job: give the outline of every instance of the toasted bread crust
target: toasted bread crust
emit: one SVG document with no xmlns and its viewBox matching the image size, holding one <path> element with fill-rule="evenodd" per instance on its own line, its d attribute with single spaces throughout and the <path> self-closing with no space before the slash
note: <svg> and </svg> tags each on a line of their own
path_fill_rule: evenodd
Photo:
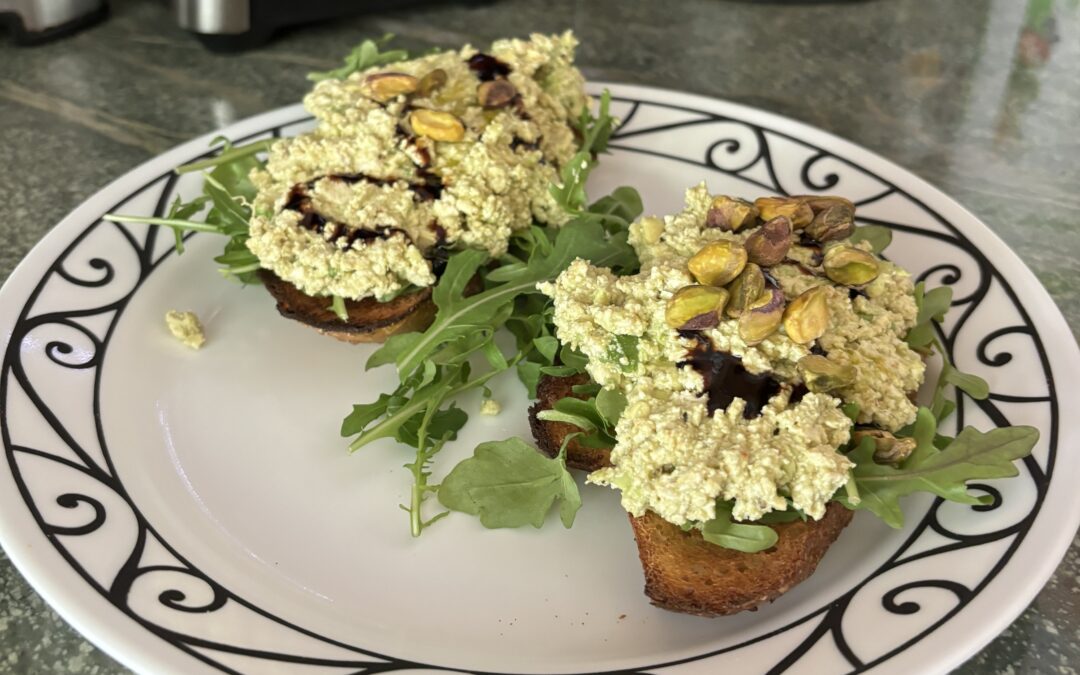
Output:
<svg viewBox="0 0 1080 675">
<path fill-rule="evenodd" d="M 537 416 L 539 412 L 553 408 L 556 402 L 565 397 L 586 398 L 571 391 L 574 386 L 587 383 L 590 379 L 585 373 L 568 377 L 560 377 L 542 376 L 537 387 L 537 401 L 529 410 L 529 419 L 532 432 L 540 450 L 549 457 L 556 457 L 566 436 L 581 429 L 567 423 L 540 420 Z M 609 465 L 610 449 L 585 447 L 574 438 L 567 446 L 566 462 L 569 467 L 588 471 L 593 471 Z"/>
<path fill-rule="evenodd" d="M 645 592 L 654 605 L 670 610 L 702 616 L 728 615 L 755 608 L 778 597 L 811 575 L 829 547 L 852 518 L 852 512 L 838 503 L 829 503 L 824 517 L 817 521 L 797 521 L 773 526 L 780 538 L 772 549 L 755 553 L 745 553 L 707 543 L 697 530 L 686 532 L 651 512 L 639 517 L 630 517 L 645 577 Z"/>
<path fill-rule="evenodd" d="M 779 540 L 773 548 L 756 553 L 744 553 L 705 542 L 698 530 L 686 532 L 651 512 L 639 517 L 630 517 L 645 577 L 645 592 L 654 605 L 674 611 L 708 617 L 726 615 L 753 609 L 780 596 L 811 575 L 828 548 L 852 518 L 852 512 L 837 503 L 830 503 L 823 518 L 775 525 Z M 577 429 L 570 424 L 539 420 L 537 414 L 565 396 L 573 396 L 572 387 L 589 381 L 585 374 L 564 378 L 543 376 L 538 385 L 538 400 L 530 410 L 530 422 L 538 447 L 549 456 L 556 456 L 566 435 Z M 567 465 L 591 471 L 609 465 L 610 450 L 585 448 L 571 440 L 567 447 Z"/>
<path fill-rule="evenodd" d="M 349 343 L 365 343 L 382 342 L 394 334 L 426 329 L 435 316 L 436 308 L 431 299 L 432 288 L 425 288 L 414 293 L 405 294 L 384 303 L 379 302 L 372 297 L 357 301 L 346 299 L 345 304 L 349 319 L 345 323 L 331 310 L 329 298 L 317 298 L 306 295 L 289 282 L 283 280 L 268 270 L 261 270 L 260 275 L 267 290 L 277 300 L 277 309 L 282 316 L 298 321 L 314 328 L 321 333 Z"/>
</svg>

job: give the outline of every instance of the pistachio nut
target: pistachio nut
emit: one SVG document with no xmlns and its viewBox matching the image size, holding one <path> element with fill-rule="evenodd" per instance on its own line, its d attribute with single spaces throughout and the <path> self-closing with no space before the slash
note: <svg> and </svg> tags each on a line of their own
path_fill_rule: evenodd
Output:
<svg viewBox="0 0 1080 675">
<path fill-rule="evenodd" d="M 805 202 L 815 214 L 819 213 L 835 205 L 843 205 L 854 211 L 855 207 L 853 202 L 845 198 L 836 196 L 800 195 L 792 197 Z"/>
<path fill-rule="evenodd" d="M 808 203 L 798 198 L 782 197 L 764 197 L 756 199 L 754 203 L 759 210 L 761 219 L 768 221 L 780 216 L 788 217 L 794 229 L 800 229 L 810 224 L 815 216 Z"/>
<path fill-rule="evenodd" d="M 706 226 L 719 228 L 726 231 L 736 231 L 747 226 L 753 226 L 757 221 L 759 214 L 757 207 L 745 200 L 724 196 L 718 196 L 713 199 L 706 217 Z"/>
<path fill-rule="evenodd" d="M 654 216 L 648 216 L 641 219 L 639 225 L 643 240 L 648 244 L 655 244 L 659 242 L 665 230 L 665 224 L 662 219 Z"/>
<path fill-rule="evenodd" d="M 796 366 L 807 388 L 812 392 L 829 392 L 850 385 L 855 381 L 856 371 L 852 366 L 838 364 L 821 355 L 811 354 L 800 359 Z"/>
<path fill-rule="evenodd" d="M 389 101 L 399 96 L 413 93 L 418 89 L 419 81 L 414 77 L 405 73 L 391 72 L 368 75 L 365 81 L 372 94 L 373 98 L 381 102 Z"/>
<path fill-rule="evenodd" d="M 767 267 L 780 263 L 786 256 L 791 244 L 791 237 L 792 229 L 790 220 L 784 216 L 779 216 L 766 222 L 747 238 L 744 245 L 747 251 L 749 261 L 758 265 Z"/>
<path fill-rule="evenodd" d="M 424 109 L 416 109 L 411 112 L 409 118 L 412 129 L 416 134 L 430 138 L 436 141 L 454 142 L 461 141 L 464 137 L 464 127 L 461 121 L 453 115 L 446 112 Z"/>
<path fill-rule="evenodd" d="M 785 331 L 790 339 L 799 344 L 807 344 L 820 337 L 828 327 L 830 315 L 827 299 L 827 290 L 821 286 L 815 286 L 805 291 L 793 300 L 787 307 L 784 313 L 783 320 Z"/>
<path fill-rule="evenodd" d="M 877 429 L 858 429 L 852 432 L 852 440 L 857 446 L 865 438 L 872 438 L 875 448 L 873 458 L 876 463 L 898 465 L 902 463 L 913 452 L 917 445 L 917 441 L 913 438 L 897 438 L 892 434 L 886 431 Z"/>
<path fill-rule="evenodd" d="M 806 234 L 819 242 L 833 241 L 846 238 L 851 235 L 854 230 L 854 210 L 844 204 L 836 204 L 817 213 L 810 225 L 805 228 Z"/>
<path fill-rule="evenodd" d="M 448 80 L 448 75 L 444 69 L 436 68 L 424 75 L 419 81 L 416 93 L 422 97 L 427 97 L 445 85 Z"/>
<path fill-rule="evenodd" d="M 825 254 L 823 264 L 824 270 L 828 278 L 837 283 L 852 286 L 860 286 L 868 283 L 878 276 L 880 269 L 879 261 L 870 253 L 856 247 L 845 245 L 831 247 Z"/>
<path fill-rule="evenodd" d="M 480 103 L 484 108 L 489 109 L 501 108 L 511 103 L 518 92 L 512 83 L 504 79 L 490 80 L 492 81 L 482 82 L 477 89 L 477 97 Z"/>
<path fill-rule="evenodd" d="M 702 330 L 717 326 L 728 299 L 729 295 L 725 289 L 699 285 L 691 285 L 679 289 L 668 301 L 665 313 L 665 320 L 670 327 L 679 330 Z"/>
<path fill-rule="evenodd" d="M 747 251 L 741 244 L 727 240 L 720 240 L 706 245 L 688 260 L 688 269 L 699 283 L 712 286 L 723 286 L 735 279 L 743 270 L 747 262 Z"/>
<path fill-rule="evenodd" d="M 765 278 L 761 269 L 756 263 L 748 263 L 742 272 L 728 287 L 730 294 L 730 299 L 725 312 L 729 317 L 738 318 L 746 309 L 751 308 L 760 302 L 765 292 Z"/>
<path fill-rule="evenodd" d="M 740 337 L 749 345 L 754 345 L 760 343 L 779 328 L 784 312 L 784 295 L 780 289 L 770 285 L 766 289 L 762 297 L 750 307 L 745 310 L 740 314 L 738 328 Z"/>
</svg>

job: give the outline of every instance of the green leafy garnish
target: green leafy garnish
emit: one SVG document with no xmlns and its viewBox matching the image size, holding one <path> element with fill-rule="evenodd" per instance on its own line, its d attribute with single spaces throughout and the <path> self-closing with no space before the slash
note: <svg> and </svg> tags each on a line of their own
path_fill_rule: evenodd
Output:
<svg viewBox="0 0 1080 675">
<path fill-rule="evenodd" d="M 942 369 L 935 386 L 931 410 L 934 416 L 939 422 L 945 419 L 955 410 L 956 404 L 945 396 L 946 387 L 952 385 L 963 391 L 976 400 L 985 400 L 989 395 L 989 387 L 986 381 L 975 375 L 962 372 L 951 363 L 945 348 L 938 338 L 935 329 L 935 324 L 940 324 L 952 303 L 952 289 L 948 287 L 939 287 L 927 292 L 923 281 L 915 286 L 914 295 L 918 308 L 916 324 L 909 332 L 906 338 L 907 343 L 914 349 L 928 353 L 935 350 L 942 358 Z"/>
<path fill-rule="evenodd" d="M 394 50 L 380 51 L 380 47 L 385 46 L 395 35 L 388 33 L 377 40 L 366 39 L 353 49 L 344 59 L 344 63 L 341 67 L 327 71 L 309 73 L 306 79 L 317 82 L 328 79 L 343 79 L 356 72 L 360 72 L 370 68 L 406 60 L 410 57 L 407 51 L 398 49 Z"/>
<path fill-rule="evenodd" d="M 578 442 L 586 447 L 599 448 L 612 448 L 615 444 L 615 427 L 627 403 L 625 395 L 617 389 L 604 389 L 592 383 L 575 388 L 575 393 L 590 395 L 586 398 L 566 397 L 556 401 L 552 409 L 540 411 L 537 415 L 540 420 L 569 423 L 582 430 L 577 436 Z"/>
<path fill-rule="evenodd" d="M 866 225 L 862 226 L 857 226 L 849 239 L 853 244 L 865 241 L 869 243 L 873 253 L 880 254 L 891 244 L 893 233 L 889 227 L 878 225 Z"/>
<path fill-rule="evenodd" d="M 952 296 L 952 289 L 947 286 L 939 287 L 927 292 L 924 282 L 919 282 L 914 288 L 914 295 L 918 308 L 916 324 L 909 332 L 906 337 L 907 344 L 917 350 L 928 348 L 933 341 L 935 336 L 933 323 L 940 323 L 944 321 L 944 317 L 951 306 Z"/>
<path fill-rule="evenodd" d="M 194 162 L 178 167 L 175 172 L 181 175 L 222 166 L 231 167 L 230 171 L 235 177 L 225 182 L 240 189 L 240 181 L 244 182 L 242 189 L 244 196 L 250 200 L 254 197 L 255 191 L 246 174 L 241 175 L 246 165 L 238 161 L 249 158 L 259 153 L 268 151 L 277 140 L 272 138 L 260 140 L 240 146 L 234 147 L 227 138 L 219 136 L 211 141 L 211 147 L 220 143 L 223 147 L 221 152 L 207 159 Z"/>
<path fill-rule="evenodd" d="M 339 319 L 344 322 L 348 321 L 349 317 L 344 298 L 340 296 L 334 295 L 332 298 L 332 302 L 330 308 Z"/>
<path fill-rule="evenodd" d="M 774 546 L 779 539 L 775 530 L 767 525 L 754 523 L 732 521 L 732 504 L 718 500 L 716 504 L 716 516 L 701 525 L 701 533 L 704 540 L 715 545 L 748 553 L 752 553 L 768 549 Z"/>
<path fill-rule="evenodd" d="M 259 260 L 247 247 L 252 201 L 257 191 L 249 176 L 252 170 L 264 166 L 255 154 L 268 148 L 266 140 L 236 148 L 226 139 L 215 139 L 214 143 L 223 142 L 222 152 L 213 158 L 179 168 L 178 172 L 199 168 L 211 170 L 204 175 L 203 194 L 187 203 L 176 200 L 165 218 L 108 214 L 104 218 L 120 223 L 141 223 L 170 227 L 175 233 L 178 253 L 184 253 L 181 232 L 186 231 L 209 232 L 228 237 L 223 253 L 214 259 L 223 266 L 220 272 L 245 284 L 258 283 Z M 200 221 L 194 219 L 208 204 L 210 208 Z"/>
<path fill-rule="evenodd" d="M 637 256 L 627 242 L 629 222 L 640 212 L 640 198 L 626 187 L 588 209 L 564 205 L 575 217 L 559 229 L 534 226 L 515 235 L 497 267 L 489 270 L 487 253 L 468 249 L 453 253 L 431 296 L 438 311 L 428 330 L 393 336 L 368 359 L 367 368 L 393 364 L 399 376 L 399 387 L 370 404 L 357 405 L 342 425 L 342 435 L 354 437 L 349 447 L 354 451 L 375 440 L 390 437 L 416 449 L 418 459 L 412 464 L 414 483 L 411 504 L 402 507 L 410 513 L 411 531 L 417 537 L 431 521 L 419 515 L 425 498 L 438 488 L 429 483 L 430 472 L 416 467 L 427 467 L 441 446 L 432 434 L 412 436 L 401 433 L 422 416 L 435 416 L 463 392 L 485 386 L 489 378 L 514 367 L 532 394 L 542 373 L 567 371 L 576 356 L 559 346 L 551 327 L 551 301 L 536 290 L 537 283 L 553 280 L 577 257 L 599 265 L 625 270 L 637 269 Z M 593 152 L 603 147 L 613 123 L 603 102 L 599 119 L 583 116 L 583 164 L 576 172 L 567 172 L 561 185 L 575 199 L 584 199 L 584 182 L 594 164 Z M 494 343 L 497 330 L 505 325 L 515 335 L 516 351 L 508 356 Z M 483 291 L 467 295 L 466 291 L 478 276 L 483 282 Z M 488 368 L 475 376 L 470 372 L 476 359 L 482 359 Z"/>
<path fill-rule="evenodd" d="M 866 438 L 848 455 L 856 464 L 852 474 L 858 497 L 857 503 L 844 496 L 838 497 L 849 508 L 868 509 L 895 529 L 903 526 L 903 517 L 898 498 L 916 492 L 930 492 L 946 499 L 966 504 L 981 504 L 987 501 L 969 493 L 965 484 L 967 480 L 1011 477 L 1019 473 L 1013 461 L 1029 455 L 1039 437 L 1038 429 L 1028 426 L 1005 427 L 983 432 L 967 426 L 955 439 L 943 439 L 937 435 L 937 422 L 931 410 L 922 407 L 909 435 L 917 441 L 916 450 L 898 467 L 876 463 L 873 458 L 875 446 L 872 439 Z"/>
<path fill-rule="evenodd" d="M 553 459 L 544 456 L 519 438 L 512 438 L 502 441 L 482 443 L 475 450 L 473 457 L 462 461 L 447 475 L 438 490 L 438 499 L 446 508 L 478 516 L 486 528 L 514 528 L 529 524 L 540 529 L 553 503 L 560 501 L 559 514 L 564 527 L 570 528 L 582 503 L 578 487 L 565 465 L 565 444 L 558 456 Z"/>
<path fill-rule="evenodd" d="M 577 123 L 577 128 L 583 139 L 580 149 L 559 171 L 559 182 L 551 187 L 551 193 L 558 203 L 569 213 L 580 216 L 586 212 L 587 199 L 584 186 L 586 178 L 596 163 L 596 155 L 606 151 L 607 144 L 617 124 L 616 120 L 610 116 L 610 93 L 606 90 L 601 94 L 598 116 L 594 117 L 587 108 L 583 109 Z M 618 203 L 628 195 L 617 190 L 607 201 L 601 200 L 592 206 L 598 210 L 590 214 L 598 220 L 603 220 L 612 214 L 613 209 L 612 202 Z M 640 211 L 640 197 L 636 199 L 639 213 Z"/>
<path fill-rule="evenodd" d="M 379 438 L 392 437 L 416 448 L 419 454 L 429 458 L 435 454 L 423 443 L 409 443 L 397 431 L 411 419 L 438 410 L 465 391 L 484 386 L 491 377 L 522 362 L 526 353 L 521 351 L 507 358 L 494 342 L 495 332 L 514 315 L 519 299 L 539 294 L 535 287 L 538 282 L 554 279 L 575 258 L 580 256 L 602 266 L 627 255 L 625 240 L 608 237 L 602 226 L 595 222 L 571 223 L 556 231 L 536 228 L 532 236 L 545 238 L 549 245 L 532 247 L 533 253 L 524 264 L 502 283 L 495 284 L 478 294 L 466 296 L 465 290 L 487 257 L 482 251 L 466 250 L 453 254 L 432 296 L 437 308 L 436 318 L 426 332 L 395 335 L 369 358 L 368 368 L 391 363 L 396 366 L 401 383 L 388 399 L 401 402 L 397 407 L 376 403 L 356 407 L 343 426 L 343 436 L 356 436 L 349 447 L 356 450 Z M 405 509 L 411 513 L 412 533 L 417 537 L 428 522 L 419 515 L 424 497 L 431 491 L 424 473 L 416 470 L 412 503 Z M 487 372 L 470 376 L 470 360 L 474 355 L 482 357 L 488 366 Z M 531 352 L 551 355 L 552 342 L 542 340 L 532 343 Z M 525 316 L 517 315 L 518 322 L 527 321 Z"/>
<path fill-rule="evenodd" d="M 618 364 L 620 370 L 624 372 L 632 372 L 636 370 L 638 366 L 638 344 L 639 338 L 635 336 L 623 335 L 615 335 L 608 349 L 608 359 Z"/>
<path fill-rule="evenodd" d="M 842 411 L 853 423 L 857 422 L 860 411 L 860 406 L 856 403 L 846 403 L 841 406 Z"/>
<path fill-rule="evenodd" d="M 171 220 L 188 220 L 204 209 L 210 198 L 204 195 L 184 203 L 178 194 L 171 205 L 166 219 Z M 183 236 L 184 228 L 176 226 L 171 226 L 175 240 L 175 249 L 178 255 L 184 254 L 185 250 Z"/>
</svg>

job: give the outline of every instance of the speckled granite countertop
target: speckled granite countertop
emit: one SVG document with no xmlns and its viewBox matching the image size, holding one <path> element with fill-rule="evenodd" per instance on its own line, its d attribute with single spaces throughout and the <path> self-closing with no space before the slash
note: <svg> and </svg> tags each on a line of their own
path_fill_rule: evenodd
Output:
<svg viewBox="0 0 1080 675">
<path fill-rule="evenodd" d="M 716 0 L 683 0 L 678 3 L 632 3 L 619 0 L 560 0 L 553 2 L 504 1 L 478 7 L 454 6 L 359 18 L 292 31 L 265 48 L 235 56 L 214 56 L 176 27 L 161 3 L 115 1 L 108 22 L 53 45 L 24 50 L 0 40 L 0 188 L 5 202 L 5 222 L 0 231 L 0 279 L 4 277 L 53 224 L 103 185 L 146 159 L 182 141 L 258 112 L 298 101 L 306 89 L 305 72 L 330 66 L 360 38 L 394 31 L 407 49 L 486 42 L 508 34 L 573 28 L 582 40 L 579 61 L 590 77 L 670 87 L 727 98 L 800 119 L 871 148 L 941 187 L 978 215 L 1019 253 L 1050 291 L 1075 332 L 1080 328 L 1080 107 L 1080 9 L 1076 0 L 878 0 L 873 2 L 787 5 Z M 958 672 L 1074 672 L 1080 661 L 1080 543 L 1075 543 L 1052 579 L 1020 619 Z M 0 553 L 0 673 L 117 673 L 125 670 L 80 637 L 49 609 Z"/>
</svg>

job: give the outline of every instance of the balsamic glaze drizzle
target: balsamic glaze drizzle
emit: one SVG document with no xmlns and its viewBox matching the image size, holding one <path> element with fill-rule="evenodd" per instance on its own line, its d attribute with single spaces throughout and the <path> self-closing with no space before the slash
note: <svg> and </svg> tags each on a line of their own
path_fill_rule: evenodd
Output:
<svg viewBox="0 0 1080 675">
<path fill-rule="evenodd" d="M 511 67 L 506 63 L 499 60 L 493 56 L 482 53 L 477 53 L 465 61 L 470 69 L 476 73 L 478 78 L 482 81 L 490 81 L 500 77 L 505 78 L 511 71 Z"/>
<path fill-rule="evenodd" d="M 716 351 L 710 339 L 698 333 L 682 332 L 682 337 L 695 340 L 695 344 L 690 351 L 686 360 L 677 365 L 690 365 L 703 376 L 705 385 L 704 392 L 707 396 L 707 408 L 710 416 L 717 410 L 725 410 L 735 398 L 742 398 L 747 402 L 742 416 L 748 420 L 758 417 L 769 400 L 781 392 L 782 384 L 768 374 L 753 374 L 746 370 L 739 357 L 723 352 Z"/>
</svg>

